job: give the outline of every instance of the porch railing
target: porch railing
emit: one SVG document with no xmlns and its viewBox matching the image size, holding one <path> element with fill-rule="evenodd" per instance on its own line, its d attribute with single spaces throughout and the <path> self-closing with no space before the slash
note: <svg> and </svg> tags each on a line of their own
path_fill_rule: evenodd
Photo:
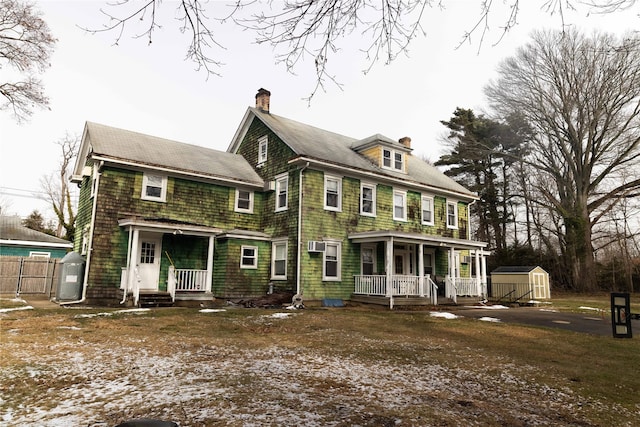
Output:
<svg viewBox="0 0 640 427">
<path fill-rule="evenodd" d="M 175 279 L 175 292 L 202 292 L 207 290 L 207 270 L 187 269 L 175 269 L 173 276 Z"/>
<path fill-rule="evenodd" d="M 437 289 L 437 285 L 433 282 L 429 276 L 425 276 L 423 282 L 420 281 L 420 277 L 409 275 L 393 275 L 391 278 L 391 286 L 389 290 L 387 287 L 387 277 L 383 275 L 356 275 L 354 278 L 354 293 L 357 294 L 375 296 L 411 296 L 430 297 Z"/>
</svg>

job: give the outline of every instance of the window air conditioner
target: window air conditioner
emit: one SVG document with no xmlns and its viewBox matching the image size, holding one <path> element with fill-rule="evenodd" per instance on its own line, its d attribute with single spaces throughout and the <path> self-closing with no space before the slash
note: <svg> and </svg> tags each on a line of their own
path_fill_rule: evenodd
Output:
<svg viewBox="0 0 640 427">
<path fill-rule="evenodd" d="M 308 252 L 324 252 L 325 250 L 325 243 L 320 241 L 309 241 L 308 244 Z"/>
</svg>

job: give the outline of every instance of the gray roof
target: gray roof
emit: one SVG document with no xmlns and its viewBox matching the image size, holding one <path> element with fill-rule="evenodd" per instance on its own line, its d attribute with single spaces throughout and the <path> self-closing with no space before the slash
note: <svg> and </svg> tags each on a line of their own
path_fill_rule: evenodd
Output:
<svg viewBox="0 0 640 427">
<path fill-rule="evenodd" d="M 204 175 L 213 179 L 229 179 L 259 186 L 263 186 L 263 181 L 260 177 L 244 158 L 240 155 L 199 146 L 174 141 L 131 131 L 121 129 L 91 122 L 86 122 L 85 137 L 91 146 L 94 155 L 106 157 L 115 161 L 122 161 L 131 162 L 144 166 L 167 168 L 183 173 Z"/>
<path fill-rule="evenodd" d="M 528 273 L 537 268 L 537 266 L 502 266 L 493 270 L 491 273 Z"/>
<path fill-rule="evenodd" d="M 10 240 L 34 242 L 60 245 L 62 247 L 67 247 L 72 246 L 70 242 L 60 238 L 25 227 L 22 223 L 22 219 L 18 216 L 0 216 L 0 239 L 5 240 Z"/>
<path fill-rule="evenodd" d="M 476 194 L 465 188 L 433 166 L 414 156 L 407 156 L 407 174 L 382 168 L 353 149 L 365 145 L 375 139 L 388 143 L 395 143 L 399 148 L 403 146 L 387 137 L 377 134 L 367 138 L 360 140 L 335 133 L 272 114 L 264 112 L 257 108 L 249 107 L 250 111 L 263 122 L 298 155 L 365 172 L 374 173 L 405 181 L 407 185 L 424 185 L 456 193 L 471 198 L 476 198 Z"/>
</svg>

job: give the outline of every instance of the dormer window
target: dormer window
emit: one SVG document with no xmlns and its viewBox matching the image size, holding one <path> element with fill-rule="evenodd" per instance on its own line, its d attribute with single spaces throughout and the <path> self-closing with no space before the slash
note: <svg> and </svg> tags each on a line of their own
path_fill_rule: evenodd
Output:
<svg viewBox="0 0 640 427">
<path fill-rule="evenodd" d="M 404 153 L 400 151 L 397 151 L 389 149 L 383 149 L 383 162 L 382 166 L 385 168 L 390 169 L 401 171 L 404 171 Z"/>
</svg>

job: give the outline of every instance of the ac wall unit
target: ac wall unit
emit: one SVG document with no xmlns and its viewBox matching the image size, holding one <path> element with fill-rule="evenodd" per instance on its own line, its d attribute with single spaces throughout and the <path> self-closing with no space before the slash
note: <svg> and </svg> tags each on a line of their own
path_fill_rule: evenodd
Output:
<svg viewBox="0 0 640 427">
<path fill-rule="evenodd" d="M 309 241 L 308 244 L 308 252 L 324 252 L 325 250 L 325 243 L 320 241 Z"/>
<path fill-rule="evenodd" d="M 275 191 L 276 187 L 276 182 L 273 180 L 269 181 L 266 181 L 264 184 L 264 190 L 267 191 Z"/>
</svg>

